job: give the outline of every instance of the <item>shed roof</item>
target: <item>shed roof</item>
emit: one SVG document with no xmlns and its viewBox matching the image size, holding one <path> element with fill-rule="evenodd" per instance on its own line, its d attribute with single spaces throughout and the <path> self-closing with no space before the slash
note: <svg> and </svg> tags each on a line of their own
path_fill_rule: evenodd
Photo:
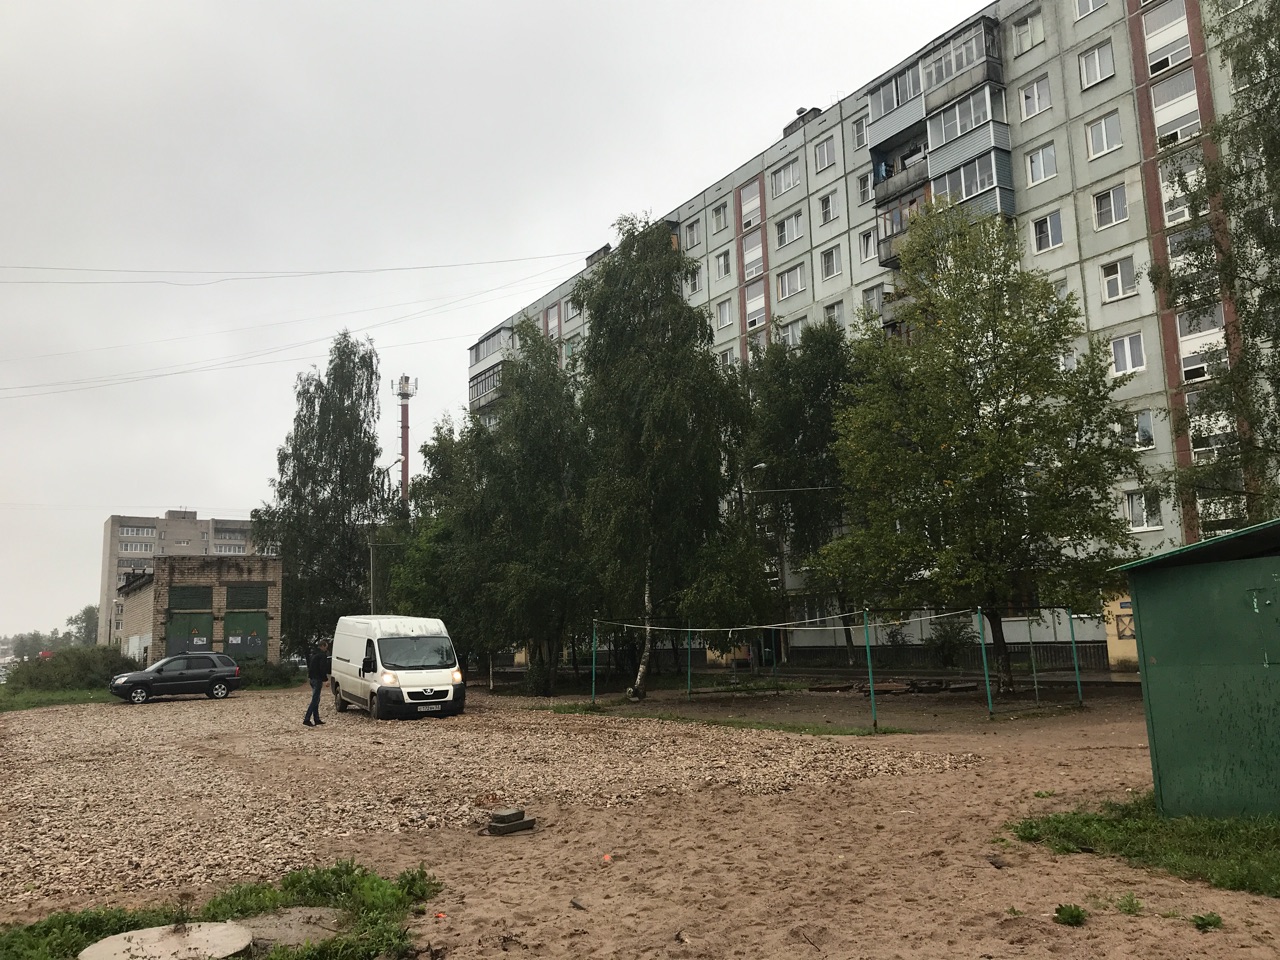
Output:
<svg viewBox="0 0 1280 960">
<path fill-rule="evenodd" d="M 1124 564 L 1115 569 L 1122 571 L 1130 571 L 1136 569 L 1156 569 L 1207 563 L 1239 560 L 1280 554 L 1280 519 L 1274 519 L 1232 532 Z"/>
</svg>

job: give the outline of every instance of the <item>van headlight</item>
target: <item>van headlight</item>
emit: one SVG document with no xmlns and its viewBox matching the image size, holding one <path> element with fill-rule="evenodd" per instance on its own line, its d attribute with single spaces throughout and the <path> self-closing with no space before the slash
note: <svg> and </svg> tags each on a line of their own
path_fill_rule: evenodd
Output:
<svg viewBox="0 0 1280 960">
<path fill-rule="evenodd" d="M 461 671 L 455 668 L 452 672 L 451 678 L 453 683 L 458 684 L 463 682 L 463 676 Z"/>
<path fill-rule="evenodd" d="M 399 684 L 397 674 L 388 670 L 384 670 L 379 677 L 379 682 L 385 686 L 398 686 Z"/>
</svg>

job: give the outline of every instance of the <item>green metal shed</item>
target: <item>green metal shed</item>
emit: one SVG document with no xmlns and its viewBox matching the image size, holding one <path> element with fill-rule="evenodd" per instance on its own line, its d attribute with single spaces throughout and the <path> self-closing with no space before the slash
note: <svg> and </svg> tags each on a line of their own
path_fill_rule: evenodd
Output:
<svg viewBox="0 0 1280 960">
<path fill-rule="evenodd" d="M 1274 520 L 1121 566 L 1128 574 L 1133 605 L 1156 799 L 1160 811 L 1166 816 L 1280 814 L 1280 520 Z"/>
</svg>

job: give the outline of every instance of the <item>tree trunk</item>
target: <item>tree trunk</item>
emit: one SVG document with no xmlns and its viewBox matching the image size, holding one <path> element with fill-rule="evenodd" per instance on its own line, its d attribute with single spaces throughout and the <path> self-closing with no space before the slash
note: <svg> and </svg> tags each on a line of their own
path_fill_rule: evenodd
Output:
<svg viewBox="0 0 1280 960">
<path fill-rule="evenodd" d="M 1010 694 L 1014 692 L 1014 686 L 1010 655 L 1004 636 L 1002 614 L 998 612 L 998 608 L 988 608 L 984 613 L 990 626 L 991 637 L 998 692 L 1002 694 Z"/>
<path fill-rule="evenodd" d="M 844 613 L 845 603 L 845 599 L 844 595 L 838 593 L 836 597 L 838 608 L 840 612 L 840 621 L 844 633 L 849 666 L 853 667 L 856 646 L 852 626 L 848 623 L 848 618 Z"/>
<path fill-rule="evenodd" d="M 678 631 L 671 631 L 671 646 L 673 657 L 673 673 L 678 675 L 683 665 L 682 661 L 680 645 L 680 639 Z"/>
<path fill-rule="evenodd" d="M 643 644 L 634 685 L 628 693 L 632 698 L 643 700 L 646 695 L 646 685 L 650 656 L 652 648 L 652 620 L 651 565 L 650 561 L 646 561 L 644 591 L 644 618 L 645 628 Z"/>
</svg>

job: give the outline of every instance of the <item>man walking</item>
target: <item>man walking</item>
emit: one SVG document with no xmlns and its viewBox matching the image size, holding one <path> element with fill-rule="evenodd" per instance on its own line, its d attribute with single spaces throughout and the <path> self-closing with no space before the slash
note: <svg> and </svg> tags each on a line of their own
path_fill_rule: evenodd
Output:
<svg viewBox="0 0 1280 960">
<path fill-rule="evenodd" d="M 320 725 L 324 724 L 319 715 L 319 702 L 324 685 L 330 674 L 329 645 L 327 639 L 321 639 L 308 658 L 308 675 L 312 691 L 310 704 L 304 716 L 303 725 L 308 726 Z"/>
</svg>

